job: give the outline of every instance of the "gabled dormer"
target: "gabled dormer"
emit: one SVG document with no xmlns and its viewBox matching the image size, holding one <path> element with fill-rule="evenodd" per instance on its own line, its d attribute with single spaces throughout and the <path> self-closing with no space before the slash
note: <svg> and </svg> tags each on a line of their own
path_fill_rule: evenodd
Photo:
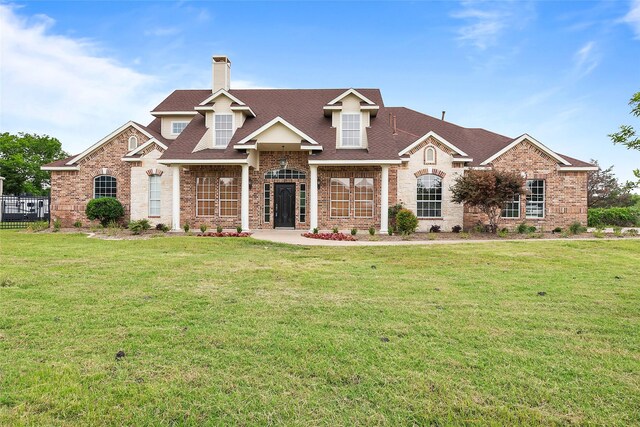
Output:
<svg viewBox="0 0 640 427">
<path fill-rule="evenodd" d="M 212 74 L 212 94 L 193 109 L 197 112 L 205 116 L 205 125 L 207 130 L 193 151 L 199 151 L 205 149 L 226 149 L 236 130 L 242 127 L 246 118 L 256 116 L 252 109 L 241 100 L 230 93 L 230 62 L 226 56 L 214 56 Z"/>
<path fill-rule="evenodd" d="M 378 105 L 354 89 L 349 89 L 326 104 L 323 108 L 325 116 L 332 118 L 332 127 L 336 129 L 336 147 L 339 149 L 366 149 L 368 145 L 367 130 L 370 126 L 371 117 L 374 117 L 379 109 Z"/>
</svg>

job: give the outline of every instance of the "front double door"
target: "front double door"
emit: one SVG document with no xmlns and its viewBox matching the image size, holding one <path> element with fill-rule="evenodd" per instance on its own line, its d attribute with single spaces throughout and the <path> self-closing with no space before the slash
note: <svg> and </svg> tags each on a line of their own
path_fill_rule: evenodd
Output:
<svg viewBox="0 0 640 427">
<path fill-rule="evenodd" d="M 274 218 L 274 227 L 279 228 L 295 228 L 295 183 L 275 183 Z"/>
</svg>

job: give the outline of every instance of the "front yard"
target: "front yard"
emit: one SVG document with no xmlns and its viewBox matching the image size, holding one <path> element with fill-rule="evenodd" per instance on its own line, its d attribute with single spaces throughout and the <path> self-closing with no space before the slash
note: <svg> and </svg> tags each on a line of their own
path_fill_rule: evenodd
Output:
<svg viewBox="0 0 640 427">
<path fill-rule="evenodd" d="M 530 240 L 476 244 L 388 247 L 298 247 L 272 244 L 252 239 L 170 237 L 114 241 L 87 239 L 86 235 L 0 231 L 0 425 L 286 425 L 571 424 L 630 425 L 640 420 L 640 240 L 632 239 L 591 241 L 563 240 L 550 242 Z"/>
</svg>

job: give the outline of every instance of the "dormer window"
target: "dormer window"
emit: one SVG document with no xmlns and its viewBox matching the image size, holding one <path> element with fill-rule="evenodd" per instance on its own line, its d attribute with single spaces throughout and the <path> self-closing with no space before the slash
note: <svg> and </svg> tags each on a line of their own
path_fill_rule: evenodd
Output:
<svg viewBox="0 0 640 427">
<path fill-rule="evenodd" d="M 231 139 L 233 132 L 233 114 L 216 114 L 215 117 L 215 142 L 214 140 L 215 147 L 226 147 Z"/>
<path fill-rule="evenodd" d="M 175 121 L 173 122 L 172 123 L 172 134 L 174 135 L 178 135 L 185 129 L 189 122 L 185 121 Z"/>
<path fill-rule="evenodd" d="M 341 147 L 361 147 L 361 114 L 342 113 L 341 118 L 342 122 L 341 123 Z"/>
<path fill-rule="evenodd" d="M 136 136 L 130 136 L 128 140 L 128 147 L 129 151 L 136 149 L 138 146 L 138 140 Z"/>
</svg>

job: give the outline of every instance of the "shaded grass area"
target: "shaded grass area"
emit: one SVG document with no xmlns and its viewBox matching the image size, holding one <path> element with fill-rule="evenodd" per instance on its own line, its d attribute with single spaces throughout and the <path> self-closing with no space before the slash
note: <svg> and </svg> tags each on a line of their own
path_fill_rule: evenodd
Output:
<svg viewBox="0 0 640 427">
<path fill-rule="evenodd" d="M 628 425 L 640 420 L 640 241 L 509 242 L 411 247 L 292 247 L 245 239 L 154 238 L 149 240 L 111 241 L 88 239 L 83 235 L 43 235 L 0 231 L 0 425 L 304 425 L 589 424 Z M 114 355 L 121 350 L 126 354 L 118 361 Z"/>
</svg>

